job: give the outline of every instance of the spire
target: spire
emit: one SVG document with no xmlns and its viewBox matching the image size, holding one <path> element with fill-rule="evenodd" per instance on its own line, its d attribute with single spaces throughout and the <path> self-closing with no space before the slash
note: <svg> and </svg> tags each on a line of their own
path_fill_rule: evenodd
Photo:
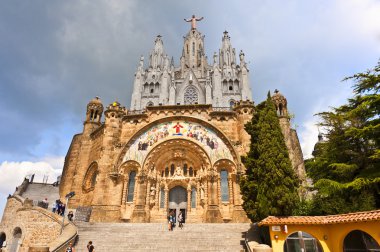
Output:
<svg viewBox="0 0 380 252">
<path fill-rule="evenodd" d="M 222 46 L 220 50 L 220 56 L 219 54 L 220 60 L 220 66 L 223 67 L 224 65 L 229 66 L 230 66 L 236 63 L 235 49 L 233 48 L 232 47 L 230 40 L 230 36 L 229 36 L 227 31 L 224 31 L 223 34 L 222 42 Z"/>
<path fill-rule="evenodd" d="M 160 35 L 158 35 L 155 40 L 155 43 L 154 48 L 151 53 L 150 55 L 150 59 L 149 66 L 150 67 L 154 69 L 158 68 L 162 69 L 163 68 L 164 60 L 164 56 L 165 54 L 163 45 L 162 36 Z"/>
</svg>

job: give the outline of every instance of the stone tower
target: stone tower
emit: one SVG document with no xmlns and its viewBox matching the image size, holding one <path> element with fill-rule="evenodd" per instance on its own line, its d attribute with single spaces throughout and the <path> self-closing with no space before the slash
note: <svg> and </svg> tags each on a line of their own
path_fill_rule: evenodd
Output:
<svg viewBox="0 0 380 252">
<path fill-rule="evenodd" d="M 290 118 L 287 107 L 287 99 L 276 89 L 272 98 L 276 108 L 277 114 L 281 128 L 288 151 L 289 155 L 293 168 L 301 181 L 305 181 L 305 169 L 303 157 L 302 152 L 296 130 L 291 128 L 290 123 Z"/>
<path fill-rule="evenodd" d="M 209 66 L 205 52 L 204 36 L 196 28 L 192 28 L 184 38 L 183 48 L 179 67 L 174 66 L 173 59 L 169 61 L 169 56 L 165 53 L 162 38 L 159 34 L 155 40 L 154 48 L 150 54 L 148 67 L 144 69 L 144 58 L 140 57 L 140 62 L 135 75 L 133 91 L 131 102 L 131 110 L 144 110 L 147 106 L 168 105 L 210 104 L 214 107 L 232 107 L 236 102 L 241 100 L 245 101 L 251 99 L 252 95 L 249 82 L 247 65 L 244 59 L 244 53 L 241 51 L 239 55 L 240 62 L 237 64 L 235 48 L 233 48 L 227 31 L 223 32 L 222 45 L 219 50 L 219 54 L 215 53 L 213 57 L 213 63 Z"/>
</svg>

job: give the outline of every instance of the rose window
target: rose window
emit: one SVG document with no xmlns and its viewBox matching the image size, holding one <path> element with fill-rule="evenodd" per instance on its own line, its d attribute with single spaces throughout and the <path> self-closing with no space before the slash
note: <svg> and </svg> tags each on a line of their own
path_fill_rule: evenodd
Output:
<svg viewBox="0 0 380 252">
<path fill-rule="evenodd" d="M 188 87 L 190 88 L 186 89 L 184 96 L 184 103 L 187 104 L 193 104 L 198 103 L 198 95 L 197 90 L 193 87 Z"/>
</svg>

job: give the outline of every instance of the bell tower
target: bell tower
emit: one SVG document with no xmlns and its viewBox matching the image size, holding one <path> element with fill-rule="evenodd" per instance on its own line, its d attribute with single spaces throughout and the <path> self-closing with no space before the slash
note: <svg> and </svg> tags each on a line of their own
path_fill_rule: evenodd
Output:
<svg viewBox="0 0 380 252">
<path fill-rule="evenodd" d="M 90 101 L 87 106 L 86 117 L 86 119 L 84 123 L 84 128 L 83 130 L 84 134 L 90 134 L 90 133 L 101 125 L 101 119 L 104 107 L 99 97 L 96 97 Z"/>
</svg>

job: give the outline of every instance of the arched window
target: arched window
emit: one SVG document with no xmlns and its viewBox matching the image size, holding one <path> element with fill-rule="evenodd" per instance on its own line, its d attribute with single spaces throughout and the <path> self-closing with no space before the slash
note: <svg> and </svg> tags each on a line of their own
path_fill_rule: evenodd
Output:
<svg viewBox="0 0 380 252">
<path fill-rule="evenodd" d="M 221 198 L 222 202 L 228 202 L 229 200 L 229 196 L 228 179 L 228 172 L 225 170 L 221 170 L 220 175 L 220 179 L 221 183 L 220 187 L 221 193 Z"/>
<path fill-rule="evenodd" d="M 184 94 L 184 103 L 187 104 L 193 104 L 198 103 L 198 93 L 195 87 L 191 86 L 187 88 Z"/>
<path fill-rule="evenodd" d="M 151 102 L 148 102 L 146 106 L 149 107 L 150 106 L 154 106 L 153 102 L 149 101 Z"/>
<path fill-rule="evenodd" d="M 184 164 L 183 169 L 183 175 L 186 176 L 187 176 L 187 164 Z"/>
<path fill-rule="evenodd" d="M 17 227 L 16 227 L 13 232 L 13 236 L 12 243 L 10 245 L 10 250 L 8 251 L 17 251 L 19 246 L 19 242 L 22 236 L 22 232 L 21 228 Z"/>
<path fill-rule="evenodd" d="M 280 102 L 279 107 L 279 115 L 282 116 L 283 114 L 283 106 Z"/>
<path fill-rule="evenodd" d="M 88 192 L 94 190 L 95 184 L 96 186 L 96 181 L 98 173 L 98 164 L 95 162 L 93 162 L 89 167 L 86 173 L 83 181 L 82 188 L 84 192 Z"/>
<path fill-rule="evenodd" d="M 230 103 L 230 108 L 233 108 L 235 105 L 235 101 L 234 100 L 230 100 L 229 105 Z"/>
<path fill-rule="evenodd" d="M 193 41 L 192 46 L 192 54 L 194 57 L 195 53 L 195 44 Z"/>
<path fill-rule="evenodd" d="M 169 169 L 167 166 L 165 169 L 165 177 L 168 177 L 169 175 Z"/>
<path fill-rule="evenodd" d="M 191 208 L 196 208 L 196 189 L 194 186 L 191 191 Z"/>
<path fill-rule="evenodd" d="M 164 188 L 161 188 L 160 193 L 160 208 L 164 208 L 165 206 L 165 193 Z"/>
<path fill-rule="evenodd" d="M 134 196 L 135 181 L 136 173 L 135 171 L 131 171 L 129 175 L 128 187 L 127 202 L 133 202 Z"/>
<path fill-rule="evenodd" d="M 175 169 L 174 164 L 171 164 L 170 171 L 170 176 L 173 176 L 174 174 Z"/>
<path fill-rule="evenodd" d="M 345 237 L 344 242 L 344 246 L 343 251 L 346 252 L 365 252 L 369 251 L 374 252 L 378 252 L 380 251 L 380 247 L 379 245 L 374 238 L 365 232 L 364 232 L 360 230 L 356 230 L 352 231 Z"/>
<path fill-rule="evenodd" d="M 94 187 L 95 186 L 98 173 L 97 171 L 92 175 L 91 180 L 91 187 Z"/>
<path fill-rule="evenodd" d="M 286 240 L 284 246 L 284 252 L 306 251 L 309 252 L 323 252 L 323 250 L 318 240 L 316 239 L 311 235 L 305 232 L 299 231 L 289 235 Z"/>
<path fill-rule="evenodd" d="M 4 243 L 6 240 L 6 234 L 2 232 L 1 234 L 0 232 L 0 248 L 2 248 Z"/>
<path fill-rule="evenodd" d="M 189 169 L 189 176 L 192 177 L 193 175 L 193 169 L 191 166 Z"/>
</svg>

